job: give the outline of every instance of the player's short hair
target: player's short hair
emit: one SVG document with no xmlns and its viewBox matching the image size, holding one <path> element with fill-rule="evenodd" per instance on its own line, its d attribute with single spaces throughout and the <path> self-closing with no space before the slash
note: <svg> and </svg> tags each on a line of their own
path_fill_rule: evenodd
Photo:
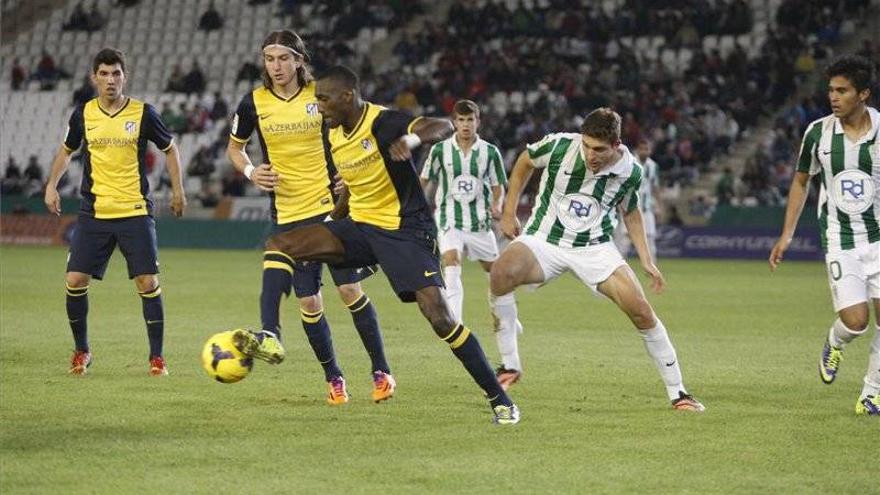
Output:
<svg viewBox="0 0 880 495">
<path fill-rule="evenodd" d="M 110 48 L 108 47 L 101 50 L 96 54 L 93 60 L 92 67 L 93 73 L 96 74 L 100 65 L 112 65 L 119 64 L 124 74 L 125 71 L 125 56 L 123 52 L 114 48 Z"/>
<path fill-rule="evenodd" d="M 866 89 L 873 90 L 875 83 L 875 73 L 873 63 L 865 57 L 856 55 L 848 55 L 837 58 L 827 68 L 825 72 L 826 77 L 830 79 L 837 76 L 841 76 L 849 80 L 858 92 L 860 92 Z"/>
<path fill-rule="evenodd" d="M 456 102 L 453 107 L 453 115 L 473 115 L 477 118 L 481 117 L 480 116 L 480 110 L 478 105 L 474 101 L 466 99 L 463 99 Z"/>
<path fill-rule="evenodd" d="M 621 130 L 621 118 L 618 113 L 606 107 L 602 107 L 592 111 L 586 117 L 581 127 L 581 134 L 599 139 L 609 143 L 613 143 L 620 140 Z"/>
<path fill-rule="evenodd" d="M 289 48 L 302 57 L 304 62 L 297 70 L 297 80 L 300 87 L 305 86 L 314 79 L 309 64 L 311 59 L 304 42 L 298 34 L 291 30 L 286 29 L 271 32 L 264 40 L 261 46 L 261 50 L 270 45 L 281 45 Z M 264 66 L 262 74 L 263 83 L 266 88 L 271 89 L 272 85 L 272 80 Z"/>
<path fill-rule="evenodd" d="M 358 90 L 360 85 L 359 77 L 357 75 L 354 71 L 347 67 L 342 65 L 337 65 L 329 68 L 321 74 L 320 80 L 331 80 L 340 83 L 345 89 Z"/>
</svg>

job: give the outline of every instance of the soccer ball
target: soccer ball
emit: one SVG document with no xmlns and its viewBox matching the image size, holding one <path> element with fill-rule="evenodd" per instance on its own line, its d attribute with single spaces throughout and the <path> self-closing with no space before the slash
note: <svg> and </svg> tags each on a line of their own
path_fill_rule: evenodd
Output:
<svg viewBox="0 0 880 495">
<path fill-rule="evenodd" d="M 202 364 L 209 376 L 222 383 L 233 383 L 244 379 L 250 372 L 253 366 L 253 359 L 244 355 L 236 345 L 233 336 L 236 331 L 232 330 L 215 334 L 208 339 L 204 346 L 202 353 Z"/>
</svg>

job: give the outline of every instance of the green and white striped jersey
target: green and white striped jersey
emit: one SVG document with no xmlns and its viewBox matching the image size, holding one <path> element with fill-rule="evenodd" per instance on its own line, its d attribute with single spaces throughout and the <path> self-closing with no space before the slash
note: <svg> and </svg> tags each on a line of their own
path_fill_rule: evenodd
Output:
<svg viewBox="0 0 880 495">
<path fill-rule="evenodd" d="M 818 210 L 821 232 L 822 246 L 825 251 L 847 250 L 880 241 L 880 227 L 877 222 L 880 217 L 880 149 L 877 142 L 880 129 L 880 114 L 875 108 L 867 107 L 872 124 L 871 130 L 857 142 L 853 143 L 846 137 L 840 120 L 832 114 L 811 123 L 804 136 L 799 155 L 797 171 L 821 176 L 821 183 Z"/>
<path fill-rule="evenodd" d="M 506 186 L 507 180 L 500 152 L 496 146 L 477 137 L 468 155 L 464 154 L 453 136 L 432 146 L 422 170 L 421 177 L 437 183 L 435 198 L 437 209 L 435 215 L 438 226 L 442 231 L 452 228 L 470 232 L 482 232 L 491 230 L 492 186 Z"/>
<path fill-rule="evenodd" d="M 642 165 L 644 175 L 640 190 L 640 208 L 643 214 L 649 214 L 654 215 L 654 207 L 655 201 L 653 197 L 654 188 L 659 187 L 659 177 L 658 164 L 652 158 L 648 157 Z"/>
<path fill-rule="evenodd" d="M 581 247 L 610 241 L 614 230 L 619 221 L 617 207 L 622 204 L 626 213 L 639 207 L 639 191 L 642 180 L 643 171 L 626 146 L 621 145 L 619 149 L 624 155 L 618 162 L 594 174 L 587 168 L 581 143 L 582 135 L 575 133 L 557 133 L 545 136 L 542 140 L 527 146 L 529 157 L 536 168 L 543 169 L 540 184 L 531 215 L 524 229 L 525 234 L 535 236 L 560 247 Z"/>
</svg>

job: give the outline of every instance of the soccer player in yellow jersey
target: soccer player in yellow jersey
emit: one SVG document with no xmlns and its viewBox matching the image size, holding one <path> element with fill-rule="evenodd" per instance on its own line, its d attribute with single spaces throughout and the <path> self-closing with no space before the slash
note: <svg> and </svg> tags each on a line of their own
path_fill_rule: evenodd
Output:
<svg viewBox="0 0 880 495">
<path fill-rule="evenodd" d="M 330 179 L 335 173 L 325 149 L 325 132 L 315 93 L 315 84 L 308 65 L 309 60 L 303 41 L 295 32 L 286 30 L 271 32 L 262 45 L 264 66 L 263 86 L 243 97 L 234 118 L 227 153 L 234 164 L 259 188 L 270 193 L 273 222 L 272 234 L 277 234 L 301 226 L 324 222 L 334 207 Z M 297 263 L 282 251 L 270 249 L 264 253 L 261 305 L 262 332 L 256 335 L 262 342 L 260 357 L 274 363 L 283 360 L 284 350 L 280 343 L 280 326 L 279 307 L 282 294 L 289 295 L 292 287 L 300 305 L 302 323 L 311 346 L 324 371 L 329 391 L 327 401 L 333 405 L 346 403 L 349 398 L 343 373 L 336 361 L 329 325 L 323 313 L 321 289 L 322 263 Z M 374 273 L 372 267 L 329 268 L 342 300 L 350 310 L 356 328 L 371 359 L 373 384 L 372 399 L 377 402 L 389 399 L 394 393 L 395 383 L 385 356 L 381 333 L 375 309 L 358 282 Z M 255 130 L 258 135 L 264 162 L 254 167 L 245 151 L 245 145 Z"/>
<path fill-rule="evenodd" d="M 499 384 L 475 335 L 454 317 L 440 289 L 443 285 L 436 236 L 437 231 L 413 162 L 411 150 L 423 143 L 434 143 L 450 136 L 453 129 L 448 119 L 416 118 L 361 100 L 358 77 L 348 68 L 337 66 L 329 69 L 317 83 L 316 92 L 320 112 L 329 128 L 328 140 L 333 161 L 347 188 L 333 214 L 334 221 L 309 225 L 275 235 L 268 242 L 268 249 L 281 252 L 297 261 L 325 262 L 342 267 L 356 267 L 379 263 L 402 302 L 415 302 L 438 336 L 446 342 L 487 396 L 497 424 L 516 424 L 519 420 L 519 411 Z M 259 344 L 250 340 L 244 349 L 250 353 Z"/>
<path fill-rule="evenodd" d="M 67 311 L 75 345 L 69 373 L 77 375 L 85 374 L 92 361 L 87 335 L 88 291 L 91 278 L 102 279 L 113 250 L 118 245 L 127 262 L 129 277 L 133 278 L 142 302 L 150 348 L 149 375 L 160 376 L 169 374 L 162 354 L 164 327 L 164 313 L 158 277 L 157 239 L 145 163 L 146 141 L 151 141 L 164 152 L 172 187 L 171 209 L 175 216 L 182 216 L 186 205 L 177 147 L 155 108 L 150 105 L 124 95 L 126 79 L 124 54 L 117 50 L 107 47 L 94 56 L 91 79 L 99 96 L 76 107 L 70 119 L 64 143 L 55 156 L 46 188 L 44 202 L 51 213 L 61 214 L 57 184 L 69 165 L 71 154 L 82 146 L 84 169 L 81 187 L 82 201 L 76 228 L 70 247 L 66 272 Z"/>
</svg>

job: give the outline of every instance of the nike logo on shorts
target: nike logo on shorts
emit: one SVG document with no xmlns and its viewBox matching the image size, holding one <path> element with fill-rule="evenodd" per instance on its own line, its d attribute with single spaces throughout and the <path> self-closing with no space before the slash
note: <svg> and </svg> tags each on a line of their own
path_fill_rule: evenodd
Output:
<svg viewBox="0 0 880 495">
<path fill-rule="evenodd" d="M 439 272 L 433 271 L 427 271 L 427 269 L 424 273 L 425 278 L 426 277 L 430 277 L 438 273 Z"/>
</svg>

